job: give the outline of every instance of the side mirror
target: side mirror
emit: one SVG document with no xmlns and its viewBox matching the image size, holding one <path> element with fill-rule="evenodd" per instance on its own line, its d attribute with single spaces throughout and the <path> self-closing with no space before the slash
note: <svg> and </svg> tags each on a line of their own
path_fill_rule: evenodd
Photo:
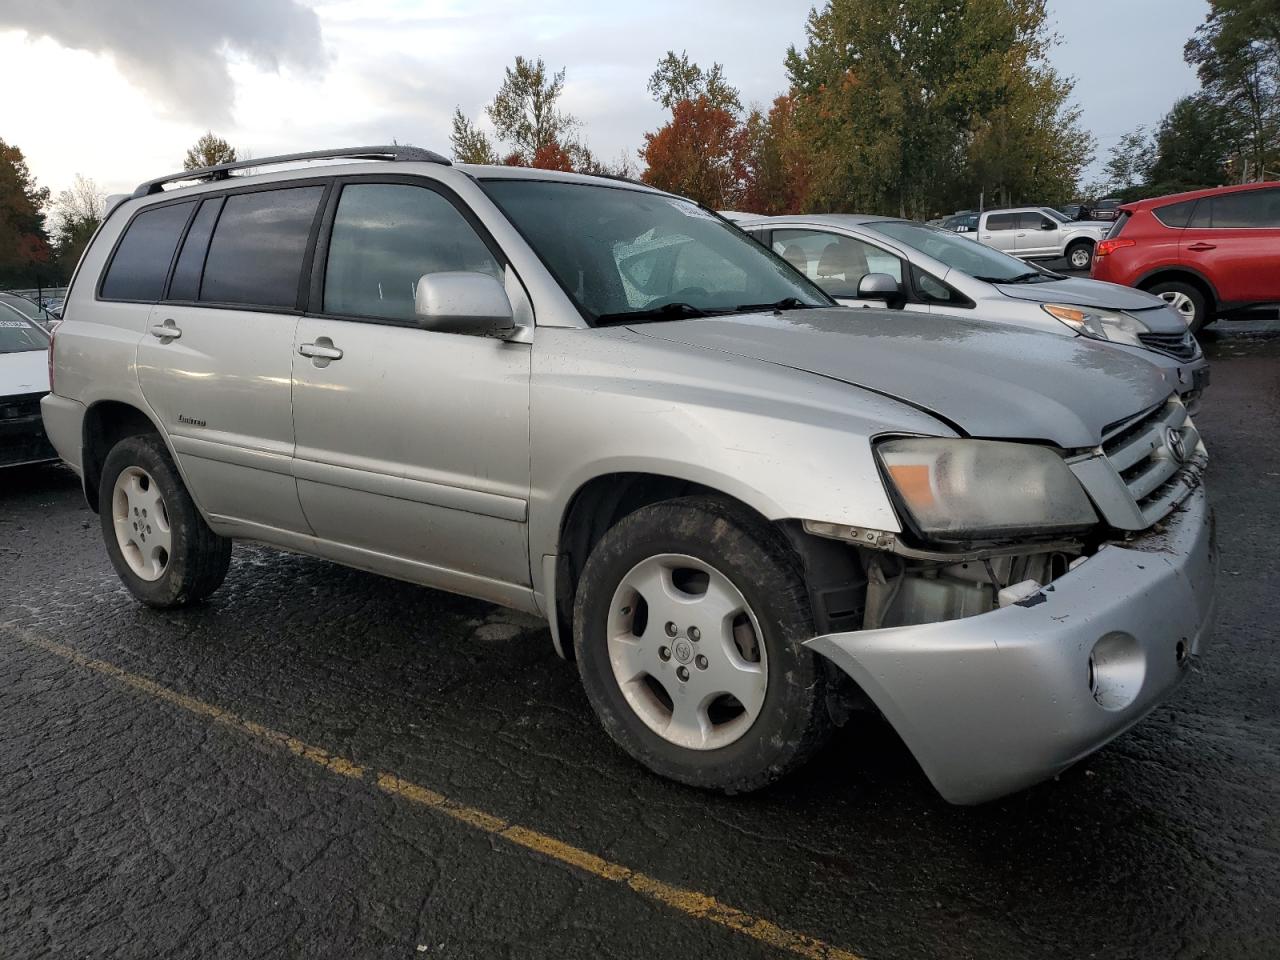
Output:
<svg viewBox="0 0 1280 960">
<path fill-rule="evenodd" d="M 1055 221 L 1045 219 L 1047 220 L 1042 220 L 1041 229 L 1046 231 L 1050 230 L 1054 230 L 1059 226 Z"/>
<path fill-rule="evenodd" d="M 513 308 L 502 284 L 490 275 L 471 271 L 449 271 L 426 274 L 420 277 L 415 287 L 415 312 L 420 326 L 432 331 L 482 335 L 502 335 L 514 329 Z"/>
<path fill-rule="evenodd" d="M 883 273 L 869 273 L 862 277 L 858 285 L 858 298 L 863 299 L 875 299 L 884 300 L 888 306 L 898 306 L 904 299 L 900 283 L 891 275 Z"/>
</svg>

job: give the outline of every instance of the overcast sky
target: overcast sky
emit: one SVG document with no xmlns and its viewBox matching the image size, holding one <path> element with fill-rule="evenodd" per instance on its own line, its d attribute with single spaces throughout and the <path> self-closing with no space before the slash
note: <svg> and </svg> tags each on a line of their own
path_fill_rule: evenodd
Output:
<svg viewBox="0 0 1280 960">
<path fill-rule="evenodd" d="M 584 138 L 595 154 L 612 161 L 624 150 L 634 156 L 644 133 L 662 123 L 663 112 L 647 95 L 645 80 L 666 49 L 686 50 L 699 63 L 721 62 L 746 102 L 767 103 L 785 88 L 784 54 L 789 44 L 803 44 L 808 0 L 649 0 L 644 4 L 548 0 L 535 4 L 497 0 L 226 0 L 188 4 L 181 0 L 0 0 L 0 138 L 22 148 L 39 182 L 57 192 L 80 172 L 110 192 L 123 192 L 147 178 L 179 169 L 185 149 L 208 127 L 257 156 L 329 146 L 399 142 L 448 150 L 449 119 L 455 106 L 478 118 L 515 55 L 543 56 L 550 68 L 568 68 L 563 106 L 582 120 Z M 1195 75 L 1181 60 L 1182 45 L 1207 12 L 1207 0 L 1049 0 L 1053 28 L 1063 38 L 1052 59 L 1061 72 L 1074 78 L 1085 125 L 1099 140 L 1101 158 L 1123 131 L 1158 120 L 1177 96 L 1196 89 Z"/>
</svg>

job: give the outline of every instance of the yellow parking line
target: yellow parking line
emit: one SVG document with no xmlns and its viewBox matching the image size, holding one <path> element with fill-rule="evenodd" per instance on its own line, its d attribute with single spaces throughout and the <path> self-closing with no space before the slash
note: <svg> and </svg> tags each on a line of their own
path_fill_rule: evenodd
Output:
<svg viewBox="0 0 1280 960">
<path fill-rule="evenodd" d="M 451 818 L 463 824 L 599 878 L 626 886 L 640 895 L 696 919 L 708 921 L 808 960 L 862 960 L 860 956 L 727 905 L 704 893 L 671 885 L 545 834 L 507 821 L 484 811 L 458 803 L 444 795 L 385 771 L 373 774 L 367 769 L 319 748 L 218 707 L 167 688 L 147 678 L 77 652 L 73 648 L 2 623 L 11 638 L 116 681 L 154 699 L 284 749 L 298 757 L 337 775 L 372 782 L 378 789 Z"/>
</svg>

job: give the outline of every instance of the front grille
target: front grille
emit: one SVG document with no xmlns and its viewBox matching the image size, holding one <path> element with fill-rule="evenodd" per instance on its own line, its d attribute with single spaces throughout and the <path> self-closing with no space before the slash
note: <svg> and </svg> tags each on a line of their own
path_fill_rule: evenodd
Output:
<svg viewBox="0 0 1280 960">
<path fill-rule="evenodd" d="M 1148 525 L 1159 520 L 1199 484 L 1201 473 L 1207 459 L 1198 432 L 1181 401 L 1174 396 L 1165 403 L 1115 427 L 1103 440 L 1103 452 L 1125 486 Z"/>
<path fill-rule="evenodd" d="M 44 394 L 40 393 L 11 396 L 0 396 L 0 420 L 15 420 L 35 416 L 40 416 L 40 401 Z"/>
<path fill-rule="evenodd" d="M 1182 333 L 1170 334 L 1164 334 L 1147 332 L 1138 334 L 1138 339 L 1146 346 L 1152 350 L 1180 360 L 1191 360 L 1197 355 L 1198 347 L 1195 339 L 1191 332 L 1187 331 Z"/>
</svg>

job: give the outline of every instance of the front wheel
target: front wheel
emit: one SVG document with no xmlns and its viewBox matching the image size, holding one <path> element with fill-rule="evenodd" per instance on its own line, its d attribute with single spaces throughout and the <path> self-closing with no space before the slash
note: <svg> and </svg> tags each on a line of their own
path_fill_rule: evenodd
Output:
<svg viewBox="0 0 1280 960">
<path fill-rule="evenodd" d="M 1092 265 L 1094 246 L 1086 242 L 1077 242 L 1069 247 L 1066 254 L 1066 258 L 1071 268 L 1075 270 L 1086 270 Z"/>
<path fill-rule="evenodd" d="M 712 497 L 690 497 L 642 507 L 611 528 L 591 552 L 579 583 L 575 605 L 575 643 L 580 672 L 588 697 L 607 732 L 631 756 L 660 775 L 691 785 L 737 793 L 762 787 L 800 765 L 826 740 L 830 729 L 822 664 L 802 643 L 813 635 L 812 615 L 797 564 L 785 539 L 769 523 Z"/>
<path fill-rule="evenodd" d="M 1188 283 L 1180 281 L 1165 281 L 1151 286 L 1148 291 L 1164 300 L 1180 315 L 1192 333 L 1197 333 L 1210 321 L 1208 304 L 1204 295 L 1200 289 Z"/>
<path fill-rule="evenodd" d="M 223 582 L 230 563 L 231 541 L 214 533 L 200 515 L 162 441 L 152 434 L 124 438 L 108 452 L 99 487 L 99 514 L 108 554 L 121 580 L 140 601 L 156 608 L 174 608 L 190 605 L 208 596 Z"/>
</svg>

